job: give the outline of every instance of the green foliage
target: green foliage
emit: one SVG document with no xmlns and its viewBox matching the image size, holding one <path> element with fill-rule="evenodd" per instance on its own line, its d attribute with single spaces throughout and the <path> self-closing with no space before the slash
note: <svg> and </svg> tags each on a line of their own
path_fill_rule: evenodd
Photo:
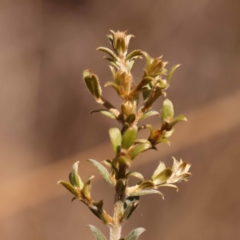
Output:
<svg viewBox="0 0 240 240">
<path fill-rule="evenodd" d="M 114 127 L 109 129 L 109 134 L 114 154 L 112 158 L 102 162 L 110 169 L 108 170 L 99 162 L 92 159 L 87 160 L 96 167 L 100 174 L 107 182 L 111 186 L 115 188 L 115 200 L 114 213 L 112 217 L 103 209 L 103 200 L 96 202 L 92 199 L 91 188 L 91 181 L 94 176 L 91 176 L 83 183 L 78 173 L 78 162 L 75 162 L 69 175 L 69 182 L 63 181 L 58 181 L 74 196 L 73 200 L 77 199 L 87 205 L 91 212 L 110 228 L 110 240 L 137 240 L 141 233 L 146 229 L 138 228 L 129 233 L 127 237 L 121 239 L 121 229 L 123 225 L 136 209 L 142 196 L 152 194 L 160 195 L 164 199 L 163 193 L 159 191 L 159 188 L 168 187 L 178 190 L 177 183 L 188 180 L 190 164 L 174 158 L 172 167 L 168 167 L 161 161 L 153 172 L 151 179 L 147 179 L 139 172 L 131 171 L 134 159 L 142 153 L 152 150 L 157 150 L 157 144 L 164 143 L 170 144 L 169 137 L 173 134 L 175 125 L 179 122 L 188 120 L 182 115 L 175 117 L 173 103 L 168 99 L 163 100 L 161 111 L 152 109 L 157 99 L 166 97 L 166 90 L 170 87 L 170 83 L 174 72 L 181 65 L 174 65 L 169 72 L 166 68 L 167 62 L 163 60 L 162 56 L 154 58 L 147 53 L 138 49 L 128 53 L 129 42 L 133 35 L 128 35 L 127 32 L 115 32 L 111 30 L 108 36 L 112 49 L 101 47 L 97 49 L 108 55 L 104 58 L 109 62 L 113 80 L 105 83 L 105 87 L 112 87 L 121 100 L 119 109 L 115 107 L 113 103 L 105 98 L 103 94 L 100 82 L 96 74 L 92 73 L 89 69 L 83 71 L 83 77 L 87 88 L 97 103 L 102 105 L 102 109 L 93 110 L 91 113 L 99 113 L 112 119 L 117 121 L 120 127 Z M 146 62 L 142 76 L 138 82 L 133 81 L 131 70 L 136 60 L 145 58 Z M 97 240 L 107 240 L 97 227 L 88 225 Z M 153 125 L 149 123 L 139 126 L 139 122 L 143 122 L 153 116 L 157 116 L 162 120 L 157 124 Z M 148 134 L 140 139 L 137 139 L 138 131 L 148 129 Z M 137 185 L 129 186 L 129 177 L 133 177 L 138 179 Z"/>
</svg>

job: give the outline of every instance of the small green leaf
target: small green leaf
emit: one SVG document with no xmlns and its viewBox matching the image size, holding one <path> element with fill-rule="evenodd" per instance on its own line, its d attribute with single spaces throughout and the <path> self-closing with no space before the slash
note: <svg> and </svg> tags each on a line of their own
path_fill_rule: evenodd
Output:
<svg viewBox="0 0 240 240">
<path fill-rule="evenodd" d="M 83 75 L 86 85 L 91 93 L 96 99 L 100 99 L 101 97 L 102 92 L 99 82 L 98 77 L 94 74 L 92 73 L 90 69 L 86 69 L 88 70 L 84 70 Z"/>
<path fill-rule="evenodd" d="M 145 180 L 147 181 L 142 182 L 138 187 L 139 190 L 152 188 L 156 185 L 152 182 L 154 181 L 149 180 Z"/>
<path fill-rule="evenodd" d="M 174 65 L 170 70 L 167 78 L 168 85 L 170 83 L 172 76 L 175 71 L 178 67 L 180 67 L 179 63 L 178 65 Z"/>
<path fill-rule="evenodd" d="M 97 161 L 92 159 L 88 159 L 88 161 L 94 165 L 98 170 L 99 172 L 103 177 L 106 181 L 112 185 L 114 185 L 111 179 L 108 171 L 102 164 Z"/>
<path fill-rule="evenodd" d="M 110 118 L 115 119 L 116 119 L 116 116 L 108 110 L 104 109 L 97 109 L 99 110 L 94 110 L 90 112 L 90 114 L 98 112 Z"/>
<path fill-rule="evenodd" d="M 133 114 L 129 114 L 126 119 L 126 122 L 130 124 L 134 122 L 136 118 L 136 115 L 132 113 Z"/>
<path fill-rule="evenodd" d="M 73 188 L 75 187 L 73 186 L 68 182 L 61 180 L 56 184 L 60 184 L 59 183 L 61 184 L 68 190 L 77 197 L 79 197 L 79 191 L 78 193 L 77 189 Z"/>
<path fill-rule="evenodd" d="M 122 217 L 121 222 L 123 222 L 127 220 L 132 214 L 138 206 L 139 202 L 138 200 L 134 200 L 132 201 L 126 201 L 128 202 Z"/>
<path fill-rule="evenodd" d="M 144 178 L 142 174 L 138 172 L 129 172 L 128 174 L 127 172 L 126 178 L 129 178 L 130 176 L 135 177 L 141 180 L 142 181 L 144 181 Z"/>
<path fill-rule="evenodd" d="M 131 159 L 127 158 L 129 157 L 123 156 L 121 156 L 117 158 L 117 162 L 118 162 L 127 166 L 128 167 L 130 167 L 132 162 Z"/>
<path fill-rule="evenodd" d="M 110 86 L 114 88 L 118 94 L 120 93 L 120 89 L 118 85 L 116 83 L 112 82 L 108 82 L 105 84 L 105 88 L 106 87 Z"/>
<path fill-rule="evenodd" d="M 81 189 L 83 188 L 83 183 L 78 173 L 78 167 L 79 161 L 75 162 L 72 168 L 72 170 L 70 174 L 69 175 L 69 179 L 72 185 Z"/>
<path fill-rule="evenodd" d="M 166 165 L 162 162 L 160 162 L 157 168 L 154 172 L 151 178 L 153 180 L 164 170 L 166 169 Z"/>
<path fill-rule="evenodd" d="M 82 191 L 83 194 L 85 198 L 88 198 L 86 199 L 91 200 L 91 181 L 94 177 L 92 174 L 85 183 L 83 188 Z"/>
<path fill-rule="evenodd" d="M 175 124 L 177 124 L 179 122 L 183 121 L 187 121 L 187 119 L 184 115 L 180 115 L 174 119 L 170 124 L 171 129 Z"/>
<path fill-rule="evenodd" d="M 115 153 L 115 154 L 119 153 L 119 152 L 121 148 L 122 138 L 120 130 L 117 128 L 112 128 L 108 130 L 110 131 L 109 132 L 111 143 L 112 143 L 113 149 Z"/>
<path fill-rule="evenodd" d="M 146 190 L 141 190 L 130 194 L 130 196 L 140 196 L 152 194 L 157 194 L 161 196 L 162 198 L 163 199 L 164 199 L 164 195 L 160 192 L 158 190 L 152 189 L 148 189 Z"/>
<path fill-rule="evenodd" d="M 98 48 L 97 49 L 97 50 L 102 51 L 110 55 L 113 59 L 113 60 L 117 61 L 118 59 L 118 58 L 115 53 L 111 50 L 105 47 L 100 47 Z"/>
<path fill-rule="evenodd" d="M 105 236 L 104 236 L 98 228 L 92 225 L 88 225 L 88 226 L 93 233 L 95 237 L 96 240 L 106 240 Z"/>
<path fill-rule="evenodd" d="M 152 116 L 158 115 L 159 117 L 160 113 L 157 111 L 149 111 L 145 113 L 144 113 L 140 119 L 139 118 L 140 121 Z"/>
<path fill-rule="evenodd" d="M 136 138 L 138 131 L 137 127 L 135 124 L 134 126 L 127 129 L 124 133 L 122 137 L 122 148 L 127 149 L 133 144 Z"/>
<path fill-rule="evenodd" d="M 133 159 L 139 154 L 151 148 L 152 148 L 152 146 L 150 142 L 149 141 L 146 143 L 142 143 L 135 146 L 131 149 L 130 153 L 131 159 Z"/>
<path fill-rule="evenodd" d="M 169 168 L 165 168 L 167 169 L 164 169 L 161 173 L 156 176 L 154 180 L 154 184 L 157 185 L 164 183 L 165 183 L 172 174 L 172 170 Z"/>
<path fill-rule="evenodd" d="M 131 52 L 127 55 L 125 60 L 128 61 L 129 60 L 130 61 L 134 59 L 132 58 L 136 59 L 137 58 L 141 58 L 142 56 L 142 51 L 140 50 L 135 50 Z"/>
<path fill-rule="evenodd" d="M 163 104 L 163 108 L 161 113 L 162 115 L 162 122 L 166 122 L 170 123 L 173 119 L 174 115 L 174 110 L 172 102 L 168 99 L 164 100 Z"/>
<path fill-rule="evenodd" d="M 133 230 L 127 235 L 126 240 L 137 240 L 139 237 L 145 230 L 144 228 L 137 228 Z"/>
</svg>

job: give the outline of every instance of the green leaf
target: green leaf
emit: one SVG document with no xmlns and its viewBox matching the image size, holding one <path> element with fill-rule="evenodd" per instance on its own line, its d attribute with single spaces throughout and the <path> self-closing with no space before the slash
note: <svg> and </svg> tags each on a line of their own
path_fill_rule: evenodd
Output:
<svg viewBox="0 0 240 240">
<path fill-rule="evenodd" d="M 144 113 L 140 119 L 139 118 L 140 121 L 152 116 L 158 115 L 159 117 L 160 113 L 157 111 L 149 111 L 145 113 Z"/>
<path fill-rule="evenodd" d="M 123 222 L 127 220 L 132 214 L 138 206 L 139 202 L 140 201 L 136 200 L 130 201 L 126 200 L 125 203 L 127 202 L 125 210 L 121 219 L 121 222 Z"/>
<path fill-rule="evenodd" d="M 85 198 L 87 198 L 89 201 L 91 198 L 91 181 L 94 177 L 92 174 L 85 183 L 83 188 L 82 191 L 83 194 Z"/>
<path fill-rule="evenodd" d="M 108 82 L 105 84 L 105 88 L 106 87 L 110 86 L 114 88 L 118 94 L 120 93 L 120 89 L 118 85 L 116 83 L 112 82 Z"/>
<path fill-rule="evenodd" d="M 144 228 L 137 228 L 133 230 L 127 235 L 126 240 L 137 240 L 138 238 L 145 230 Z"/>
<path fill-rule="evenodd" d="M 157 168 L 154 172 L 151 178 L 153 180 L 164 170 L 166 169 L 166 165 L 162 162 L 160 162 Z"/>
<path fill-rule="evenodd" d="M 60 184 L 59 183 L 61 184 L 68 190 L 77 197 L 79 197 L 79 191 L 78 193 L 77 189 L 73 188 L 75 187 L 73 186 L 68 182 L 61 180 L 56 184 Z"/>
<path fill-rule="evenodd" d="M 170 70 L 167 78 L 168 85 L 170 83 L 172 76 L 175 71 L 178 67 L 180 67 L 179 63 L 178 65 L 174 65 Z"/>
<path fill-rule="evenodd" d="M 106 240 L 105 236 L 104 236 L 98 228 L 92 225 L 88 225 L 88 226 L 93 233 L 95 237 L 96 240 Z"/>
<path fill-rule="evenodd" d="M 151 148 L 152 148 L 152 146 L 150 142 L 149 141 L 146 143 L 142 143 L 135 146 L 131 149 L 130 153 L 131 159 L 133 159 L 139 154 Z"/>
<path fill-rule="evenodd" d="M 120 130 L 117 128 L 111 128 L 110 130 L 109 128 L 109 133 L 111 142 L 113 147 L 113 149 L 115 153 L 115 154 L 119 153 L 121 148 L 122 138 Z"/>
<path fill-rule="evenodd" d="M 110 175 L 108 171 L 102 164 L 97 161 L 92 159 L 88 159 L 88 161 L 94 165 L 98 170 L 100 174 L 101 174 L 106 181 L 112 185 L 114 185 L 110 177 Z"/>
<path fill-rule="evenodd" d="M 152 188 L 156 185 L 152 182 L 154 181 L 149 180 L 145 180 L 147 181 L 142 182 L 138 187 L 139 190 Z"/>
<path fill-rule="evenodd" d="M 128 174 L 127 172 L 126 178 L 129 178 L 130 176 L 135 177 L 141 180 L 142 181 L 144 181 L 144 178 L 142 174 L 138 172 L 129 172 Z"/>
<path fill-rule="evenodd" d="M 99 82 L 98 77 L 94 74 L 92 73 L 90 69 L 87 69 L 83 71 L 83 75 L 86 85 L 91 93 L 96 99 L 100 99 L 101 97 L 102 92 Z"/>
<path fill-rule="evenodd" d="M 187 119 L 184 115 L 180 115 L 174 119 L 170 124 L 171 129 L 175 124 L 177 124 L 179 122 L 183 121 L 187 121 Z"/>
<path fill-rule="evenodd" d="M 123 156 L 121 156 L 117 158 L 117 161 L 122 164 L 127 165 L 125 166 L 130 167 L 132 162 L 131 159 L 127 158 L 129 157 Z"/>
<path fill-rule="evenodd" d="M 161 173 L 156 176 L 154 180 L 154 184 L 157 185 L 164 183 L 165 183 L 172 174 L 172 170 L 170 168 L 166 168 L 166 169 L 161 172 Z"/>
<path fill-rule="evenodd" d="M 130 194 L 130 196 L 140 196 L 152 194 L 157 194 L 161 196 L 162 198 L 163 199 L 164 199 L 164 195 L 160 192 L 158 190 L 152 189 L 148 189 L 146 190 L 141 190 Z"/>
<path fill-rule="evenodd" d="M 130 61 L 134 59 L 132 58 L 136 59 L 137 58 L 141 58 L 142 56 L 142 51 L 140 50 L 135 50 L 131 52 L 127 55 L 125 60 L 128 61 L 129 60 Z"/>
<path fill-rule="evenodd" d="M 97 49 L 97 50 L 102 51 L 110 55 L 113 59 L 113 60 L 117 61 L 118 59 L 118 58 L 115 53 L 111 50 L 105 47 L 100 47 L 98 48 Z"/>
<path fill-rule="evenodd" d="M 130 124 L 134 122 L 136 118 L 136 115 L 132 113 L 133 114 L 129 114 L 126 119 L 126 122 Z"/>
<path fill-rule="evenodd" d="M 122 148 L 127 149 L 133 144 L 136 138 L 138 131 L 136 124 L 135 126 L 128 128 L 124 133 L 122 137 Z"/>
<path fill-rule="evenodd" d="M 163 108 L 161 113 L 162 115 L 162 122 L 166 122 L 170 123 L 173 119 L 174 115 L 174 110 L 172 102 L 168 99 L 164 100 L 163 104 Z"/>
<path fill-rule="evenodd" d="M 104 109 L 97 109 L 99 110 L 94 110 L 90 112 L 90 114 L 98 112 L 110 118 L 115 119 L 116 119 L 116 116 L 108 110 Z"/>
<path fill-rule="evenodd" d="M 83 183 L 78 173 L 78 167 L 79 161 L 75 162 L 72 168 L 72 170 L 70 174 L 69 175 L 69 179 L 72 185 L 81 189 L 83 188 Z"/>
</svg>

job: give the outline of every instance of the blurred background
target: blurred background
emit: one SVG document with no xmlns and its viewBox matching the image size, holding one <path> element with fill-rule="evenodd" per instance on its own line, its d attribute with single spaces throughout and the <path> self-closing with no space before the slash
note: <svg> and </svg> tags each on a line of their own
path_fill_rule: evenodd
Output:
<svg viewBox="0 0 240 240">
<path fill-rule="evenodd" d="M 63 187 L 55 185 L 58 180 L 67 179 L 73 162 L 80 160 L 79 173 L 84 180 L 92 173 L 97 177 L 93 180 L 93 197 L 97 200 L 104 199 L 106 209 L 111 212 L 113 201 L 111 197 L 113 190 L 99 176 L 96 170 L 84 160 L 90 157 L 100 161 L 113 156 L 107 132 L 109 127 L 118 126 L 116 122 L 101 115 L 88 115 L 91 110 L 99 108 L 90 95 L 82 80 L 82 71 L 90 67 L 99 77 L 102 84 L 110 79 L 111 75 L 106 61 L 102 60 L 104 54 L 95 50 L 100 46 L 110 46 L 106 37 L 110 30 L 128 30 L 137 37 L 131 40 L 130 49 L 142 49 L 155 57 L 163 54 L 163 59 L 169 62 L 168 67 L 181 63 L 172 80 L 172 84 L 168 92 L 168 97 L 174 102 L 176 114 L 185 114 L 189 121 L 176 127 L 176 131 L 171 140 L 171 148 L 163 144 L 158 147 L 159 151 L 144 153 L 136 162 L 133 169 L 142 172 L 148 179 L 160 160 L 172 165 L 172 156 L 190 162 L 192 175 L 188 183 L 180 184 L 180 192 L 164 189 L 165 198 L 164 202 L 159 196 L 149 196 L 143 197 L 139 207 L 123 230 L 123 236 L 136 227 L 143 227 L 148 229 L 139 239 L 190 240 L 213 240 L 240 239 L 240 198 L 239 185 L 240 151 L 240 19 L 240 2 L 232 0 L 209 1 L 173 0 L 166 1 L 148 0 L 115 1 L 105 0 L 0 0 L 0 192 L 0 240 L 57 240 L 76 239 L 89 240 L 95 238 L 86 226 L 90 223 L 98 227 L 107 235 L 109 230 L 91 214 L 84 205 L 76 201 L 71 204 L 71 196 Z M 145 60 L 138 60 L 133 70 L 135 81 L 140 80 Z M 104 94 L 108 99 L 112 98 L 117 107 L 119 103 L 112 89 L 104 89 Z M 161 109 L 162 99 L 154 105 L 156 109 Z M 159 120 L 154 116 L 151 120 L 157 125 Z"/>
</svg>

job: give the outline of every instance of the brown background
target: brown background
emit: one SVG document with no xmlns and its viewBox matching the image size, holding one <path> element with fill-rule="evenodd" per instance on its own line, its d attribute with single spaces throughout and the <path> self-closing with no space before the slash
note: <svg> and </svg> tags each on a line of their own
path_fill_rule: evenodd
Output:
<svg viewBox="0 0 240 240">
<path fill-rule="evenodd" d="M 187 184 L 181 184 L 179 194 L 172 190 L 164 190 L 166 200 L 162 200 L 157 196 L 147 196 L 142 199 L 140 206 L 123 230 L 125 236 L 133 227 L 143 227 L 148 229 L 139 239 L 190 240 L 217 240 L 240 239 L 240 203 L 239 180 L 240 158 L 240 83 L 239 79 L 240 53 L 240 2 L 236 0 L 201 1 L 183 0 L 158 1 L 154 0 L 124 0 L 120 1 L 108 0 L 0 0 L 0 181 L 0 240 L 56 240 L 76 239 L 89 240 L 94 238 L 86 226 L 90 223 L 96 225 L 107 235 L 107 230 L 86 208 L 83 204 L 70 202 L 71 196 L 61 187 L 56 185 L 57 180 L 66 178 L 74 161 L 80 160 L 80 174 L 84 178 L 93 173 L 97 176 L 93 181 L 93 195 L 96 200 L 104 198 L 107 211 L 111 212 L 112 200 L 108 196 L 114 192 L 106 183 L 101 180 L 98 173 L 84 160 L 89 157 L 100 161 L 113 156 L 108 137 L 107 129 L 117 124 L 101 115 L 88 115 L 89 111 L 98 107 L 89 94 L 82 80 L 82 70 L 90 67 L 98 74 L 102 83 L 110 80 L 110 72 L 107 66 L 107 62 L 102 60 L 103 54 L 94 50 L 100 46 L 109 46 L 106 36 L 109 29 L 118 30 L 128 30 L 137 37 L 131 41 L 130 49 L 142 49 L 156 57 L 163 54 L 165 60 L 169 61 L 169 66 L 178 63 L 183 64 L 173 78 L 171 87 L 168 91 L 168 97 L 173 101 L 177 113 L 184 113 L 190 122 L 178 125 L 170 147 L 161 144 L 159 151 L 143 155 L 136 163 L 134 169 L 141 170 L 148 179 L 160 160 L 171 164 L 171 157 L 182 158 L 192 164 L 192 176 Z M 134 77 L 136 81 L 141 78 L 144 61 L 138 61 L 134 69 Z M 115 98 L 114 91 L 104 88 L 105 95 L 109 98 Z M 160 100 L 155 106 L 158 110 L 162 104 Z M 153 123 L 157 124 L 157 118 L 152 118 Z M 118 101 L 114 99 L 116 106 Z"/>
</svg>

